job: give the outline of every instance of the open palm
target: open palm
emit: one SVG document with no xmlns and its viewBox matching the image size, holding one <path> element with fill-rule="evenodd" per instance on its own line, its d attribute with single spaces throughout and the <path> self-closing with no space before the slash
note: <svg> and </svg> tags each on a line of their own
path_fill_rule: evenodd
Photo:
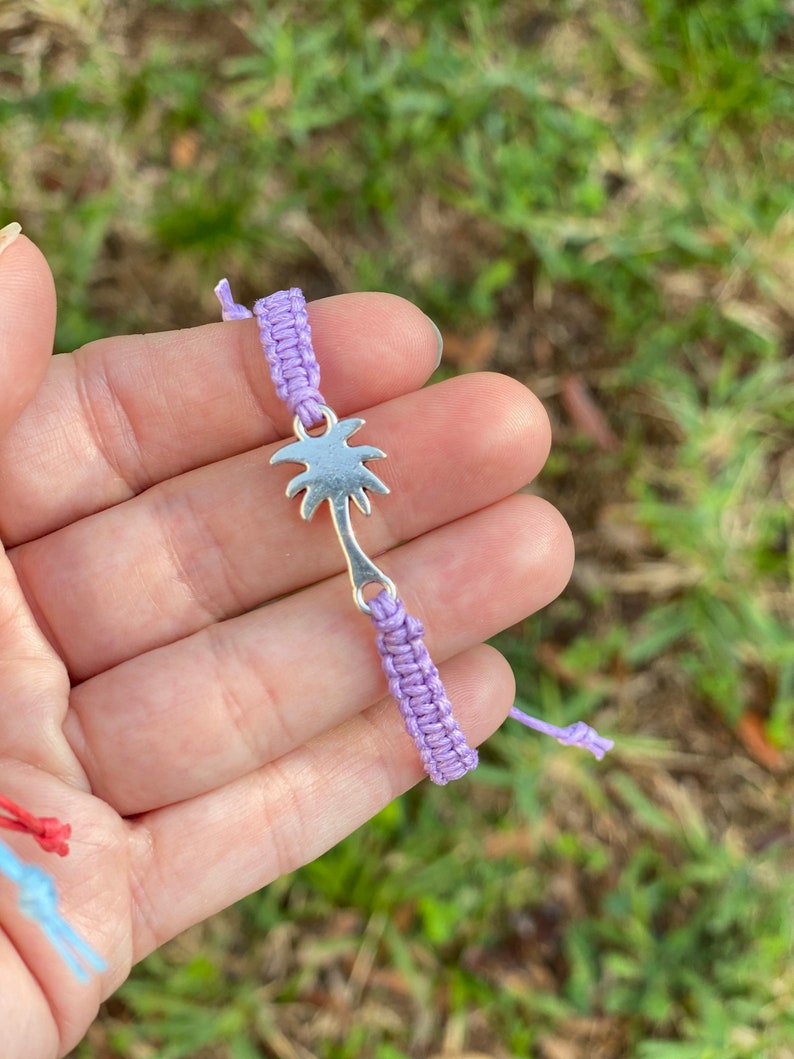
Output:
<svg viewBox="0 0 794 1059">
<path fill-rule="evenodd" d="M 68 356 L 51 357 L 55 299 L 47 266 L 35 246 L 22 236 L 0 255 L 0 560 L 0 791 L 39 814 L 67 819 L 74 829 L 69 858 L 43 861 L 56 876 L 64 916 L 108 960 L 108 973 L 84 986 L 74 980 L 40 933 L 16 908 L 13 888 L 0 878 L 0 1019 L 5 1059 L 50 1059 L 69 1050 L 85 1034 L 100 1001 L 122 982 L 135 962 L 180 931 L 322 853 L 422 777 L 421 765 L 385 685 L 367 621 L 351 606 L 343 561 L 325 512 L 305 524 L 283 494 L 291 470 L 267 462 L 293 429 L 271 386 L 252 320 L 176 332 L 102 340 Z M 393 296 L 370 294 L 326 299 L 309 309 L 324 391 L 341 416 L 367 409 L 365 437 L 390 455 L 381 475 L 391 490 L 358 529 L 370 555 L 392 549 L 382 563 L 428 631 L 428 641 L 470 744 L 481 742 L 501 723 L 513 701 L 513 678 L 502 656 L 481 642 L 554 598 L 569 577 L 573 548 L 563 518 L 536 496 L 512 495 L 540 470 L 550 444 L 547 420 L 537 400 L 516 382 L 493 375 L 469 375 L 419 391 L 436 362 L 432 326 L 418 309 Z M 7 841 L 30 861 L 38 856 L 20 836 Z"/>
</svg>

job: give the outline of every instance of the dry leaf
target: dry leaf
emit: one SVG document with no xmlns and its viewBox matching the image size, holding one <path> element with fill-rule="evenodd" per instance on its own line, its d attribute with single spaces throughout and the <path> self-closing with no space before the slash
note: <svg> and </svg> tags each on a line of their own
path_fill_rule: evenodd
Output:
<svg viewBox="0 0 794 1059">
<path fill-rule="evenodd" d="M 541 333 L 534 336 L 532 343 L 532 355 L 536 366 L 540 369 L 548 369 L 553 360 L 553 345 L 550 339 L 547 335 Z"/>
<path fill-rule="evenodd" d="M 194 164 L 198 156 L 200 141 L 198 133 L 193 130 L 187 130 L 178 135 L 172 140 L 169 153 L 172 166 L 178 169 L 187 169 Z"/>
<path fill-rule="evenodd" d="M 492 832 L 485 837 L 483 844 L 483 850 L 487 859 L 499 859 L 511 854 L 517 854 L 520 858 L 528 859 L 533 855 L 534 847 L 528 827 L 515 830 Z"/>
<path fill-rule="evenodd" d="M 620 443 L 607 421 L 606 417 L 582 379 L 577 375 L 568 375 L 563 378 L 560 397 L 563 406 L 574 426 L 588 437 L 601 449 L 606 452 L 615 452 L 619 450 Z"/>
<path fill-rule="evenodd" d="M 544 1037 L 541 1043 L 541 1053 L 544 1059 L 583 1059 L 581 1051 L 577 1045 L 558 1037 Z"/>
<path fill-rule="evenodd" d="M 480 370 L 488 364 L 494 355 L 498 338 L 498 329 L 493 325 L 488 325 L 470 336 L 464 336 L 453 332 L 445 331 L 443 335 L 443 356 L 446 361 L 466 370 Z"/>
<path fill-rule="evenodd" d="M 598 513 L 597 522 L 599 533 L 607 543 L 620 552 L 635 556 L 643 553 L 652 543 L 648 530 L 636 521 L 637 509 L 635 504 L 626 502 L 612 502 L 603 506 Z"/>
<path fill-rule="evenodd" d="M 736 734 L 748 752 L 758 763 L 772 771 L 777 771 L 783 766 L 780 752 L 769 742 L 764 727 L 764 722 L 760 715 L 752 711 L 746 711 L 740 718 L 736 728 Z"/>
<path fill-rule="evenodd" d="M 441 1053 L 434 1053 L 429 1059 L 494 1059 L 493 1053 L 473 1052 L 451 1052 L 445 1051 Z"/>
<path fill-rule="evenodd" d="M 720 311 L 725 318 L 745 328 L 751 332 L 770 342 L 781 341 L 782 333 L 780 325 L 769 311 L 760 305 L 756 305 L 737 299 L 730 299 L 720 304 Z"/>
</svg>

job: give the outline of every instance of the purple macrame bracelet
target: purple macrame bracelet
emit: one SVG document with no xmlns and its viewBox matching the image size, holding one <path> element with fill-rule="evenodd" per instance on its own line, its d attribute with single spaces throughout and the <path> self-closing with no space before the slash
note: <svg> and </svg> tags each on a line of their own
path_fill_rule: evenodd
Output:
<svg viewBox="0 0 794 1059">
<path fill-rule="evenodd" d="M 339 421 L 319 391 L 320 373 L 312 345 L 304 295 L 298 287 L 280 291 L 256 301 L 253 313 L 233 300 L 228 282 L 224 278 L 215 288 L 224 320 L 257 318 L 261 342 L 277 393 L 292 413 L 297 440 L 274 453 L 270 463 L 303 462 L 307 468 L 287 485 L 288 498 L 304 492 L 300 515 L 307 521 L 326 499 L 348 565 L 356 606 L 371 619 L 376 632 L 376 644 L 391 693 L 398 703 L 407 731 L 413 739 L 425 769 L 433 782 L 443 785 L 477 767 L 478 753 L 468 745 L 458 724 L 436 668 L 423 641 L 424 629 L 418 620 L 407 613 L 392 581 L 362 552 L 351 527 L 349 504 L 351 500 L 368 516 L 371 509 L 368 492 L 387 493 L 388 489 L 364 464 L 385 455 L 373 446 L 348 446 L 347 441 L 365 422 L 357 417 Z M 600 759 L 614 744 L 581 721 L 562 729 L 536 719 L 513 707 L 509 715 L 526 725 L 550 735 L 563 744 L 583 747 Z M 364 601 L 363 588 L 379 584 L 382 590 L 368 602 Z M 325 420 L 325 428 L 322 434 L 309 434 L 309 428 Z"/>
</svg>

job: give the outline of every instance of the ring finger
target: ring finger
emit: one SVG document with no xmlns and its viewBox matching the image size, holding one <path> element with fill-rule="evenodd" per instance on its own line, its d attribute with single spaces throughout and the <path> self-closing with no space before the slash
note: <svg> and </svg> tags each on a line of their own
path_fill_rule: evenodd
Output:
<svg viewBox="0 0 794 1059">
<path fill-rule="evenodd" d="M 251 613 L 209 627 L 174 644 L 130 660 L 75 687 L 64 730 L 91 781 L 92 789 L 126 816 L 209 791 L 280 756 L 356 714 L 384 695 L 386 689 L 368 626 L 350 603 L 347 579 L 340 576 Z M 565 586 L 573 560 L 569 529 L 554 508 L 538 498 L 517 495 L 392 551 L 383 566 L 397 583 L 409 607 L 426 625 L 428 646 L 438 662 L 459 654 L 549 602 Z"/>
</svg>

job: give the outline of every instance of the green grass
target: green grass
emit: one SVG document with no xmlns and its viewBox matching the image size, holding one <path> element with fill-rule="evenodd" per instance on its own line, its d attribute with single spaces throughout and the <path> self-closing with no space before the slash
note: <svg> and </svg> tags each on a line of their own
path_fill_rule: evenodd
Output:
<svg viewBox="0 0 794 1059">
<path fill-rule="evenodd" d="M 0 6 L 0 26 L 11 43 L 0 58 L 0 224 L 16 216 L 49 254 L 60 289 L 59 349 L 117 330 L 186 326 L 216 317 L 211 288 L 223 272 L 244 300 L 293 281 L 315 296 L 353 288 L 382 288 L 410 297 L 464 342 L 494 324 L 499 334 L 491 364 L 532 384 L 545 399 L 555 427 L 555 451 L 537 488 L 562 508 L 577 533 L 579 564 L 570 588 L 553 607 L 500 639 L 518 673 L 521 699 L 556 723 L 592 716 L 618 747 L 602 765 L 507 727 L 488 744 L 481 769 L 463 788 L 413 791 L 332 852 L 150 957 L 110 1003 L 77 1057 L 407 1057 L 461 1055 L 663 1059 L 785 1059 L 792 1055 L 790 787 L 785 769 L 794 753 L 793 526 L 794 203 L 791 196 L 794 10 L 785 0 L 550 0 L 265 2 L 42 0 L 26 14 Z M 565 409 L 565 384 L 580 376 L 621 443 L 605 453 Z"/>
</svg>

